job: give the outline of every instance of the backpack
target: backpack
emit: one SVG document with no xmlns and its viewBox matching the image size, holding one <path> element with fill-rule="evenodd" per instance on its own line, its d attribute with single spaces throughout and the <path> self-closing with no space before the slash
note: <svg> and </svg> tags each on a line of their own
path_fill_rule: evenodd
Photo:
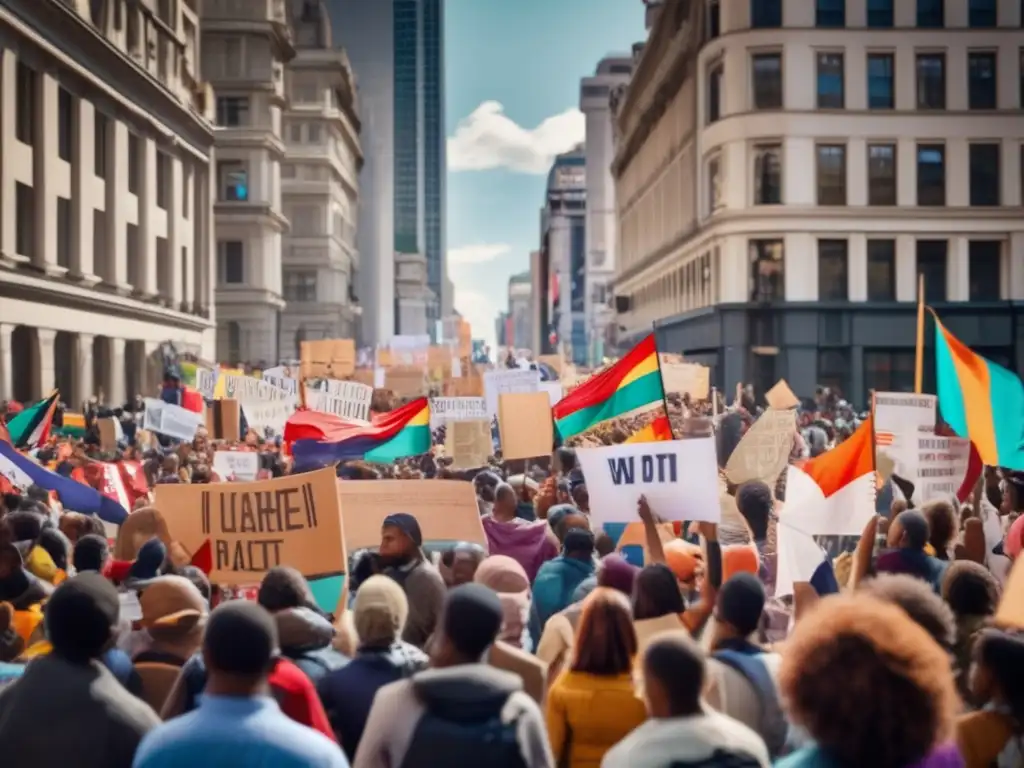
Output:
<svg viewBox="0 0 1024 768">
<path fill-rule="evenodd" d="M 426 709 L 417 724 L 400 768 L 434 768 L 438 763 L 438 755 L 444 755 L 444 764 L 449 765 L 471 765 L 480 763 L 481 756 L 486 755 L 487 768 L 528 768 L 517 738 L 518 718 L 508 723 L 502 722 L 500 708 L 478 713 L 478 718 L 471 721 L 446 719 L 439 716 Z"/>
<path fill-rule="evenodd" d="M 349 661 L 345 657 L 329 648 L 324 648 L 294 653 L 284 652 L 285 657 L 291 661 L 316 685 L 329 673 L 344 666 Z"/>
<path fill-rule="evenodd" d="M 781 706 L 775 684 L 764 661 L 758 657 L 762 654 L 750 654 L 729 650 L 723 650 L 712 654 L 714 658 L 740 673 L 753 688 L 760 704 L 761 719 L 757 730 L 766 743 L 770 756 L 774 759 L 784 753 L 789 729 L 788 722 Z"/>
</svg>

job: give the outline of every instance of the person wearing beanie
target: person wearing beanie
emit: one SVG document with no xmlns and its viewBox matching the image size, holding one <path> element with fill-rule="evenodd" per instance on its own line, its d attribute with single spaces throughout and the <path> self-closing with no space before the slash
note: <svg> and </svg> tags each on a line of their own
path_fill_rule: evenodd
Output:
<svg viewBox="0 0 1024 768">
<path fill-rule="evenodd" d="M 402 637 L 404 641 L 423 649 L 435 629 L 445 596 L 446 588 L 443 578 L 438 570 L 426 557 L 422 549 L 423 539 L 419 524 L 413 515 L 406 513 L 395 513 L 387 516 L 383 522 L 379 558 L 384 566 L 383 573 L 397 582 L 404 589 L 409 605 L 409 613 Z"/>
<path fill-rule="evenodd" d="M 112 642 L 121 604 L 114 586 L 99 574 L 87 573 L 70 578 L 55 590 L 45 609 L 45 628 L 53 651 L 32 661 L 19 679 L 0 692 L 0 740 L 5 768 L 69 765 L 84 768 L 130 768 L 141 738 L 160 723 L 155 711 L 124 688 L 99 659 Z"/>
<path fill-rule="evenodd" d="M 574 528 L 567 531 L 563 540 L 562 553 L 557 557 L 545 563 L 539 570 L 533 585 L 534 604 L 542 627 L 553 615 L 569 606 L 572 601 L 572 595 L 577 586 L 594 572 L 595 568 L 594 558 L 595 538 L 590 529 Z"/>
<path fill-rule="evenodd" d="M 318 691 L 336 735 L 349 759 L 354 759 L 377 691 L 385 685 L 410 676 L 426 667 L 429 658 L 420 649 L 400 639 L 409 611 L 407 599 L 403 590 L 393 579 L 382 575 L 373 575 L 363 582 L 356 594 L 352 608 L 354 628 L 358 638 L 358 648 L 354 658 L 345 666 L 329 673 L 318 685 Z"/>
<path fill-rule="evenodd" d="M 555 768 L 538 704 L 523 691 L 521 678 L 488 665 L 484 658 L 494 644 L 502 627 L 503 611 L 497 593 L 481 584 L 471 583 L 454 588 L 447 594 L 431 650 L 431 668 L 411 677 L 385 686 L 377 692 L 354 762 L 355 768 L 425 768 L 437 766 L 441 754 L 445 765 L 459 766 L 480 764 L 483 760 L 496 765 L 520 765 L 530 768 Z"/>
<path fill-rule="evenodd" d="M 134 768 L 169 768 L 185 765 L 206 765 L 230 768 L 258 765 L 272 765 L 276 768 L 319 766 L 326 768 L 347 768 L 348 762 L 336 743 L 323 735 L 293 722 L 267 693 L 269 677 L 277 662 L 278 636 L 275 620 L 262 606 L 246 601 L 233 601 L 215 608 L 208 621 L 202 651 L 208 673 L 207 684 L 198 710 L 165 723 L 148 735 L 138 749 Z"/>
</svg>

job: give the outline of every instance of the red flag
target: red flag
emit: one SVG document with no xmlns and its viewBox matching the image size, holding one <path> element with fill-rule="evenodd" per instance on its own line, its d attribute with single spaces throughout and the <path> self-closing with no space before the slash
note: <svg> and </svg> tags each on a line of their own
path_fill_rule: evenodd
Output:
<svg viewBox="0 0 1024 768">
<path fill-rule="evenodd" d="M 195 413 L 203 413 L 205 410 L 205 401 L 201 393 L 194 389 L 187 387 L 182 387 L 181 407 Z"/>
</svg>

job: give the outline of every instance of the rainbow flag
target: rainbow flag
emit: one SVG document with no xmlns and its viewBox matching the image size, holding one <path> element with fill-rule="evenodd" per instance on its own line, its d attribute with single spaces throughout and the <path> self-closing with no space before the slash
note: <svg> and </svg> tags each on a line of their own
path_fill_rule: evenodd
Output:
<svg viewBox="0 0 1024 768">
<path fill-rule="evenodd" d="M 62 415 L 62 419 L 61 426 L 56 430 L 57 434 L 68 437 L 81 438 L 87 434 L 86 419 L 84 414 L 76 412 L 64 411 Z"/>
<path fill-rule="evenodd" d="M 419 398 L 395 410 L 376 416 L 370 425 L 339 422 L 322 429 L 323 439 L 297 439 L 291 447 L 296 469 L 302 471 L 350 460 L 361 460 L 380 463 L 391 463 L 397 459 L 428 453 L 431 446 L 429 401 L 425 398 Z"/>
<path fill-rule="evenodd" d="M 592 376 L 556 404 L 552 410 L 556 426 L 562 438 L 566 439 L 586 431 L 598 423 L 609 420 L 651 404 L 662 402 L 664 397 L 662 381 L 659 367 L 655 337 L 651 333 L 617 363 L 603 372 Z"/>
<path fill-rule="evenodd" d="M 938 405 L 943 419 L 958 436 L 971 439 L 984 465 L 1001 467 L 1024 472 L 1024 385 L 1016 374 L 976 354 L 945 329 L 935 316 L 935 335 Z"/>
</svg>

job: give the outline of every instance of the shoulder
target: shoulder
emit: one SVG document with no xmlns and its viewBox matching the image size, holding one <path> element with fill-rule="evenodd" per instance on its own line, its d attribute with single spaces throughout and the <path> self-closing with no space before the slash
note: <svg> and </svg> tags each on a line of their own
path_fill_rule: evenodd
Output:
<svg viewBox="0 0 1024 768">
<path fill-rule="evenodd" d="M 377 690 L 373 700 L 373 706 L 383 708 L 393 707 L 402 702 L 409 701 L 417 701 L 415 694 L 414 687 L 412 679 L 402 679 L 383 686 Z"/>
<path fill-rule="evenodd" d="M 189 735 L 193 732 L 198 722 L 198 713 L 194 711 L 162 724 L 152 730 L 143 737 L 136 753 L 134 765 L 138 768 L 142 766 L 159 764 L 164 756 L 188 749 L 190 742 Z"/>
<path fill-rule="evenodd" d="M 418 583 L 424 583 L 439 584 L 444 588 L 444 581 L 438 569 L 430 562 L 424 560 L 409 573 L 408 581 L 414 580 Z"/>
<path fill-rule="evenodd" d="M 827 757 L 816 745 L 812 745 L 803 748 L 779 760 L 774 764 L 775 768 L 832 768 L 833 763 Z"/>
<path fill-rule="evenodd" d="M 731 748 L 740 750 L 758 758 L 767 764 L 770 760 L 767 748 L 761 736 L 751 728 L 738 720 L 716 711 L 709 711 L 706 716 L 723 738 L 723 745 Z"/>
<path fill-rule="evenodd" d="M 633 753 L 648 740 L 653 721 L 647 721 L 634 729 L 607 752 L 601 763 L 601 768 L 627 768 L 632 765 L 636 765 L 637 755 Z"/>
</svg>

